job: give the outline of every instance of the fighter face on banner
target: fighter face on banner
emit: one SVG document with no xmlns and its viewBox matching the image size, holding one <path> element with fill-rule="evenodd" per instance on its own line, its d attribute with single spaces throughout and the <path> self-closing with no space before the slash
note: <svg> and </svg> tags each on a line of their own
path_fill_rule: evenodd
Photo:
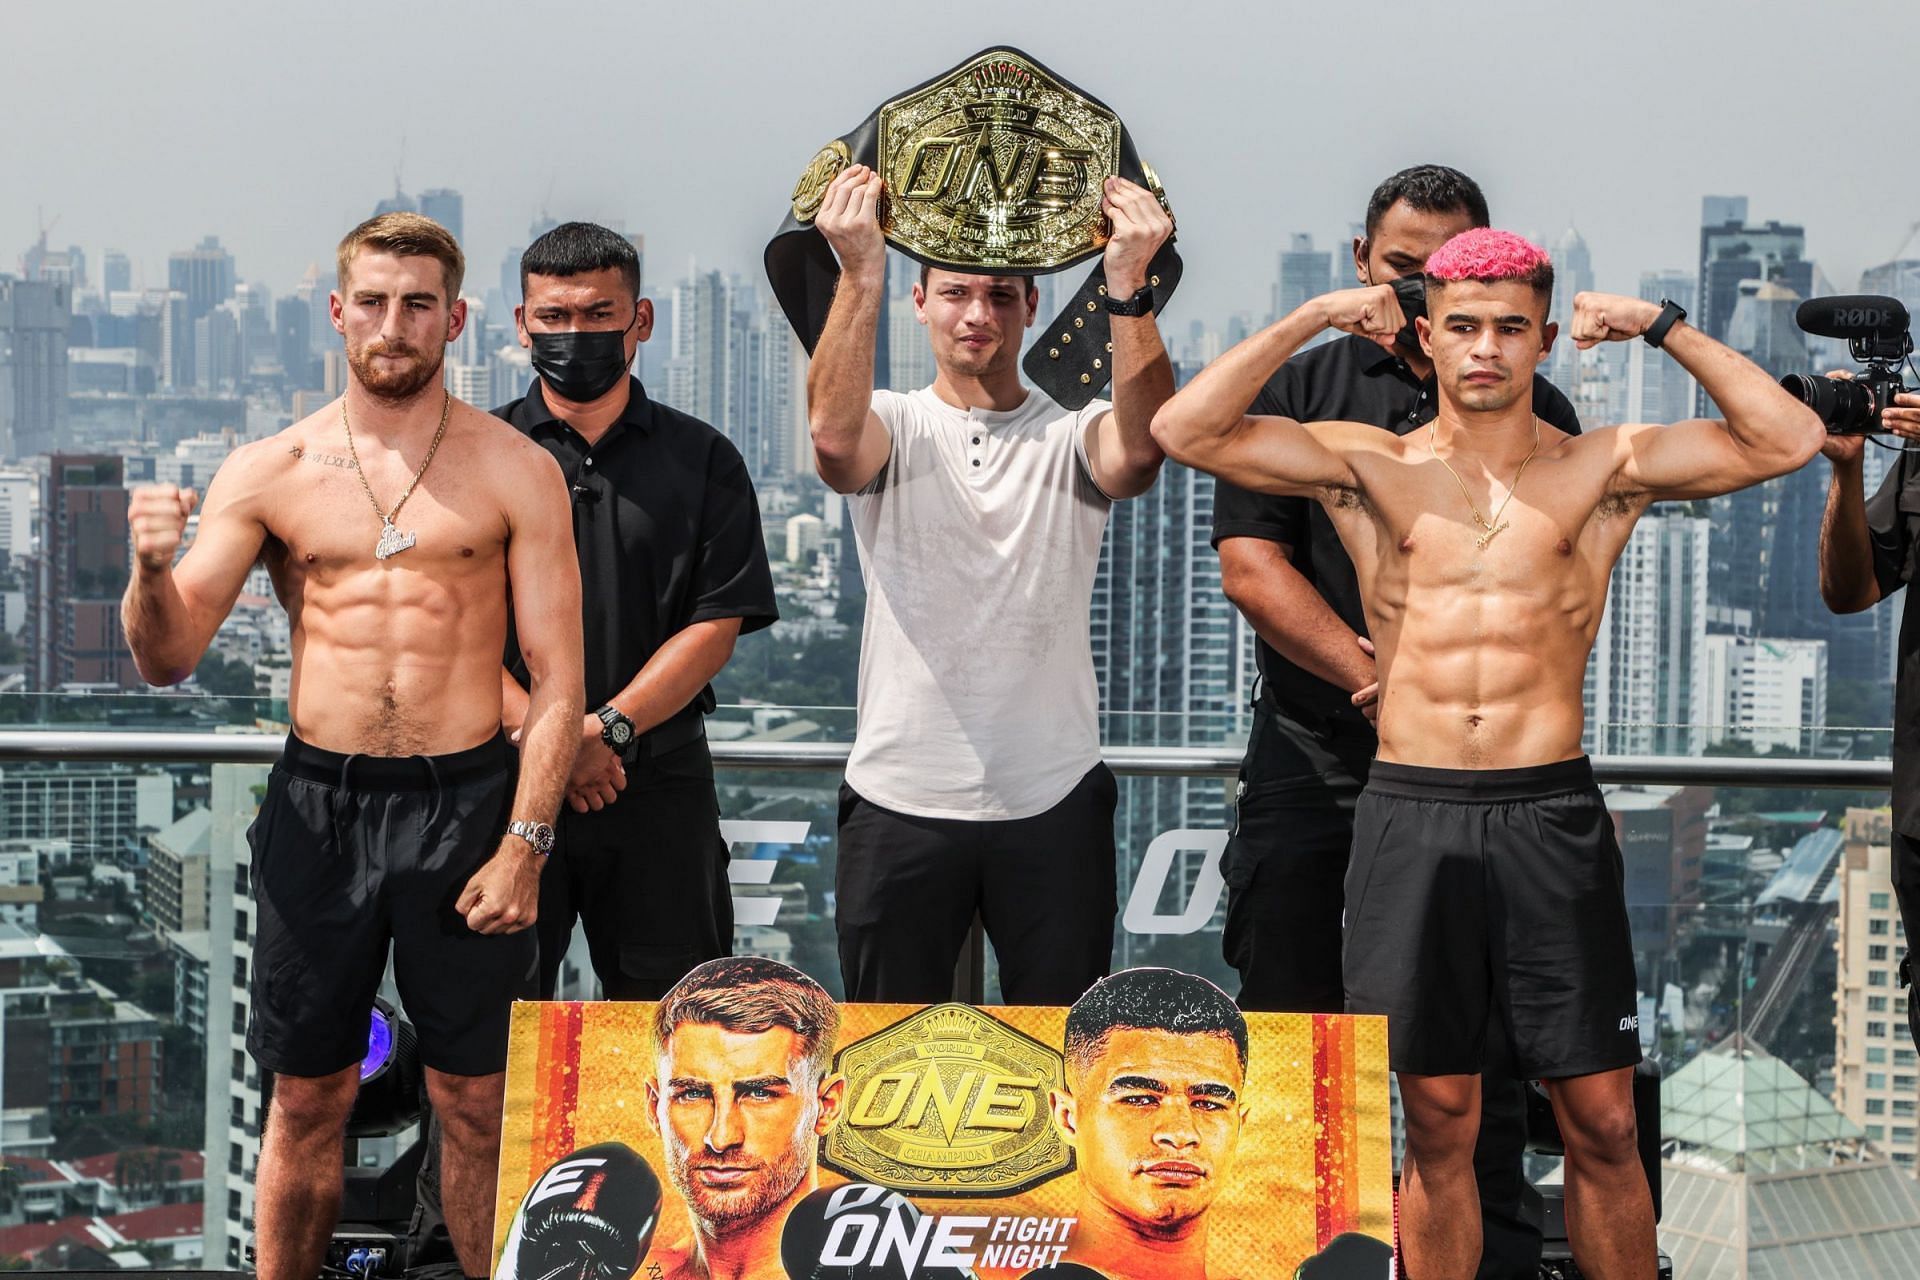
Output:
<svg viewBox="0 0 1920 1280">
<path fill-rule="evenodd" d="M 690 972 L 655 1009 L 651 1035 L 655 1069 L 645 1088 L 648 1124 L 661 1139 L 669 1182 L 684 1200 L 694 1231 L 687 1249 L 654 1252 L 664 1277 L 705 1280 L 714 1275 L 779 1275 L 781 1230 L 791 1209 L 817 1186 L 815 1150 L 840 1115 L 845 1083 L 830 1071 L 840 1014 L 828 994 L 813 979 L 781 963 L 749 956 L 709 961 Z"/>
<path fill-rule="evenodd" d="M 1051 1095 L 1054 1120 L 1075 1150 L 1079 1177 L 1078 1232 L 1069 1256 L 1114 1280 L 1204 1280 L 1206 1269 L 1208 1211 L 1229 1177 L 1248 1107 L 1242 1101 L 1249 1040 L 1244 1016 L 1222 991 L 1202 978 L 1167 969 L 1137 968 L 1113 975 L 1094 985 L 1067 1013 L 1064 1048 L 1069 1089 Z"/>
</svg>

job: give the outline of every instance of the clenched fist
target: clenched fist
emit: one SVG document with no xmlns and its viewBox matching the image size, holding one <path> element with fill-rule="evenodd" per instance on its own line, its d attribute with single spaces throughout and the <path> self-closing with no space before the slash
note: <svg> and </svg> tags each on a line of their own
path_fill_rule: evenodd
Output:
<svg viewBox="0 0 1920 1280">
<path fill-rule="evenodd" d="M 1643 335 L 1661 315 L 1661 305 L 1644 300 L 1593 292 L 1582 292 L 1575 295 L 1569 336 L 1580 350 L 1590 348 L 1601 342 L 1626 340 Z"/>
<path fill-rule="evenodd" d="M 1397 295 L 1391 284 L 1379 284 L 1338 291 L 1324 295 L 1316 301 L 1326 326 L 1367 338 L 1390 350 L 1406 321 Z"/>
<path fill-rule="evenodd" d="M 1173 221 L 1155 196 L 1145 188 L 1119 177 L 1109 177 L 1104 182 L 1102 210 L 1112 225 L 1112 234 L 1104 252 L 1104 268 L 1111 296 L 1124 301 L 1148 283 L 1149 267 L 1158 250 L 1174 230 Z"/>
<path fill-rule="evenodd" d="M 839 258 L 844 274 L 876 283 L 884 278 L 886 245 L 877 210 L 885 187 L 879 173 L 867 165 L 853 165 L 839 173 L 828 185 L 814 222 Z"/>
<path fill-rule="evenodd" d="M 170 569 L 181 544 L 188 519 L 197 501 L 197 495 L 193 489 L 182 490 L 172 485 L 150 485 L 136 488 L 132 493 L 128 510 L 129 529 L 138 567 L 144 571 L 158 573 Z"/>
</svg>

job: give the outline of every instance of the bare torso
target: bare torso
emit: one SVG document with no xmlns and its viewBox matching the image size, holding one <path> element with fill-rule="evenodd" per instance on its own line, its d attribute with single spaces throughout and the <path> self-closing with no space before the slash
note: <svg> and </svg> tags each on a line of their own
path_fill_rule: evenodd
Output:
<svg viewBox="0 0 1920 1280">
<path fill-rule="evenodd" d="M 1328 489 L 1319 495 L 1355 567 L 1380 671 L 1379 759 L 1432 767 L 1478 769 L 1525 767 L 1581 755 L 1584 669 L 1602 617 L 1611 570 L 1647 502 L 1646 495 L 1616 490 L 1612 430 L 1572 438 L 1542 423 L 1540 448 L 1498 521 L 1508 526 L 1484 545 L 1457 482 L 1431 454 L 1427 429 L 1400 438 L 1378 433 L 1379 445 L 1347 455 L 1360 487 Z M 1483 469 L 1466 457 L 1450 455 L 1480 512 L 1491 517 L 1512 479 L 1510 464 L 1491 491 Z"/>
<path fill-rule="evenodd" d="M 262 555 L 291 621 L 292 669 L 290 715 L 295 733 L 322 749 L 383 755 L 444 754 L 481 744 L 500 730 L 500 671 L 509 614 L 507 551 L 516 468 L 525 464 L 520 433 L 477 409 L 455 402 L 441 449 L 394 523 L 417 536 L 416 545 L 382 562 L 373 555 L 382 524 L 353 470 L 337 404 L 251 447 L 238 501 L 257 514 L 268 534 Z M 356 431 L 354 440 L 374 493 L 389 510 L 424 455 L 426 441 L 409 441 L 399 452 Z"/>
</svg>

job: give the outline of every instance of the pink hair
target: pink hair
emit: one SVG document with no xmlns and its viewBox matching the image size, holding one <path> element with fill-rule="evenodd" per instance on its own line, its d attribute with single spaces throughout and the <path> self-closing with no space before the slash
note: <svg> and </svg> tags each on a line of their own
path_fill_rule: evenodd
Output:
<svg viewBox="0 0 1920 1280">
<path fill-rule="evenodd" d="M 1552 262 L 1545 250 L 1514 233 L 1490 228 L 1473 228 L 1454 236 L 1433 253 L 1425 263 L 1425 275 L 1437 281 L 1470 281 L 1484 282 L 1504 280 L 1532 281 L 1545 271 L 1550 273 Z"/>
</svg>

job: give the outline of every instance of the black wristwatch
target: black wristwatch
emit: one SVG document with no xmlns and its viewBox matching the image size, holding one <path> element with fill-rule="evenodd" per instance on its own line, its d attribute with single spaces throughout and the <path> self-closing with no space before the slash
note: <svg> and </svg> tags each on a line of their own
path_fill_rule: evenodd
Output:
<svg viewBox="0 0 1920 1280">
<path fill-rule="evenodd" d="M 612 705 L 604 705 L 594 713 L 603 725 L 601 736 L 603 743 L 617 754 L 623 754 L 635 738 L 635 727 L 632 721 Z"/>
<path fill-rule="evenodd" d="M 1144 285 L 1124 301 L 1110 294 L 1105 297 L 1105 309 L 1111 316 L 1139 317 L 1150 313 L 1154 308 L 1154 293 L 1152 284 Z"/>
<path fill-rule="evenodd" d="M 1644 341 L 1650 346 L 1660 349 L 1674 324 L 1686 318 L 1686 311 L 1671 300 L 1663 299 L 1660 314 L 1643 335 Z"/>
</svg>

